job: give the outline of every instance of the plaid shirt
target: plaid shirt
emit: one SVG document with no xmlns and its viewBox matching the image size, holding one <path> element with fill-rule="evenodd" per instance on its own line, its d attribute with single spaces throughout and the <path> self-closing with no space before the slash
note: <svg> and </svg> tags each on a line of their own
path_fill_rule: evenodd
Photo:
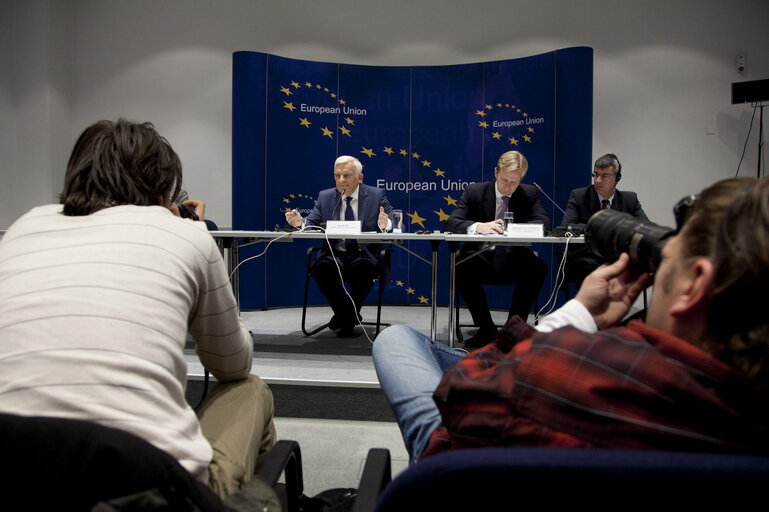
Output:
<svg viewBox="0 0 769 512">
<path fill-rule="evenodd" d="M 539 333 L 515 316 L 499 334 L 496 341 L 470 354 L 446 372 L 433 396 L 444 421 L 433 433 L 423 456 L 451 449 L 492 446 L 599 447 L 607 448 L 769 452 L 769 420 L 766 411 L 765 395 L 758 393 L 739 372 L 685 341 L 636 321 L 626 326 L 590 334 L 569 326 L 549 333 Z"/>
</svg>

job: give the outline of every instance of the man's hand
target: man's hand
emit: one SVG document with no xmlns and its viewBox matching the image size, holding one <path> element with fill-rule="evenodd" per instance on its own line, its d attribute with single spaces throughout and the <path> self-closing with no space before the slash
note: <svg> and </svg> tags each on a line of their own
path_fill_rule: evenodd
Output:
<svg viewBox="0 0 769 512">
<path fill-rule="evenodd" d="M 285 217 L 287 222 L 292 226 L 297 228 L 301 228 L 302 224 L 302 217 L 300 213 L 295 209 L 285 211 Z"/>
<path fill-rule="evenodd" d="M 475 232 L 477 234 L 500 234 L 504 233 L 503 222 L 500 218 L 490 222 L 480 223 L 477 226 Z"/>
<path fill-rule="evenodd" d="M 199 221 L 204 221 L 205 208 L 205 204 L 203 201 L 195 200 L 188 200 L 183 202 L 183 204 L 189 206 L 193 208 L 197 216 Z"/>
<path fill-rule="evenodd" d="M 585 278 L 575 298 L 586 307 L 601 329 L 617 325 L 627 313 L 639 294 L 652 283 L 651 275 L 637 268 L 628 268 L 629 256 L 624 252 L 617 261 L 610 265 L 604 264 Z"/>
<path fill-rule="evenodd" d="M 378 218 L 378 225 L 381 231 L 385 231 L 387 227 L 388 221 L 388 216 L 383 207 L 381 205 L 380 208 Z"/>
</svg>

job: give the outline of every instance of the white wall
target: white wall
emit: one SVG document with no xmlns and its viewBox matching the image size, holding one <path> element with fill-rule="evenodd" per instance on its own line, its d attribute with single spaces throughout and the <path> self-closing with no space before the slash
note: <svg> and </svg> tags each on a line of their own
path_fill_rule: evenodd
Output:
<svg viewBox="0 0 769 512">
<path fill-rule="evenodd" d="M 276 2 L 253 0 L 0 0 L 0 229 L 30 207 L 56 199 L 71 144 L 84 127 L 97 119 L 123 117 L 154 122 L 182 157 L 186 187 L 192 196 L 206 199 L 209 216 L 225 227 L 231 224 L 231 53 L 240 50 L 262 51 L 292 58 L 377 65 L 451 64 L 521 57 L 579 44 L 595 48 L 593 155 L 616 151 L 623 163 L 623 187 L 637 191 L 652 220 L 671 224 L 670 206 L 680 197 L 734 173 L 747 135 L 751 108 L 730 105 L 730 82 L 769 77 L 769 2 L 762 0 L 709 1 L 705 0 L 557 1 L 482 0 L 450 3 L 442 0 L 391 0 L 387 2 L 295 0 Z M 755 175 L 758 135 L 755 124 L 740 175 Z M 736 71 L 737 54 L 745 54 L 748 68 L 741 74 Z"/>
</svg>

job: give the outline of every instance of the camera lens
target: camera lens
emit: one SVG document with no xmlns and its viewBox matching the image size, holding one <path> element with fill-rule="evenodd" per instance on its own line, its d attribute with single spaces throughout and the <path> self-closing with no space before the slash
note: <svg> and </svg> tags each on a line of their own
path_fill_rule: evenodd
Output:
<svg viewBox="0 0 769 512">
<path fill-rule="evenodd" d="M 675 230 L 646 221 L 639 220 L 629 214 L 613 210 L 605 209 L 597 212 L 590 218 L 587 224 L 585 234 L 585 240 L 588 247 L 592 252 L 611 262 L 615 261 L 623 252 L 627 252 L 632 263 L 641 267 L 650 272 L 654 272 L 659 265 L 661 250 L 670 238 L 675 234 Z"/>
</svg>

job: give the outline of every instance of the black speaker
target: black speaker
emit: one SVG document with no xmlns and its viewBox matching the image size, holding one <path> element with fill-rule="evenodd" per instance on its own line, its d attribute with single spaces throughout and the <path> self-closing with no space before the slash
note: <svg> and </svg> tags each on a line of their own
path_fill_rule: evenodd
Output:
<svg viewBox="0 0 769 512">
<path fill-rule="evenodd" d="M 760 102 L 769 101 L 769 79 L 732 83 L 732 104 Z"/>
</svg>

